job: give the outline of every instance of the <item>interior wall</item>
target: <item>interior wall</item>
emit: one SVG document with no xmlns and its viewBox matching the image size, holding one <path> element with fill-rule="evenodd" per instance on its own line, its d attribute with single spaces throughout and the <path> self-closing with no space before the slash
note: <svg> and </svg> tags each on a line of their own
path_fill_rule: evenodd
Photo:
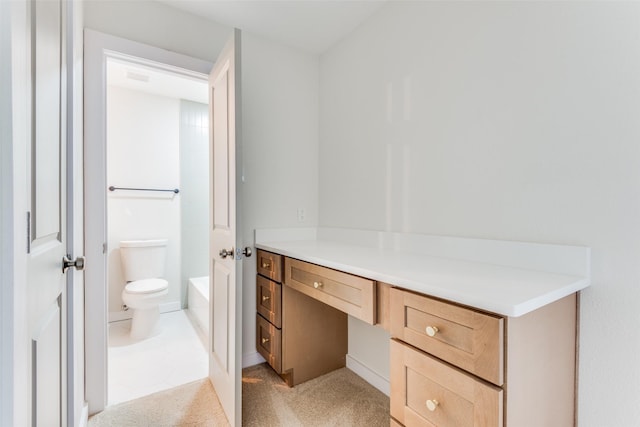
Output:
<svg viewBox="0 0 640 427">
<path fill-rule="evenodd" d="M 244 220 L 243 232 L 246 245 L 253 246 L 255 228 L 300 227 L 316 226 L 318 215 L 318 109 L 319 69 L 318 57 L 268 41 L 245 32 L 242 36 L 242 137 L 245 181 L 242 185 Z M 252 256 L 243 264 L 243 333 L 244 365 L 261 361 L 256 351 L 255 340 L 256 286 L 256 257 Z M 303 208 L 305 212 L 304 219 L 298 219 L 298 208 Z"/>
<path fill-rule="evenodd" d="M 321 58 L 320 199 L 320 225 L 589 246 L 592 250 L 592 286 L 582 292 L 580 316 L 579 383 L 578 419 L 581 426 L 627 426 L 640 419 L 636 388 L 640 380 L 640 318 L 637 314 L 640 276 L 637 258 L 640 248 L 640 199 L 638 193 L 640 154 L 640 42 L 640 4 L 616 2 L 391 2 Z"/>
<path fill-rule="evenodd" d="M 180 188 L 179 153 L 179 114 L 180 100 L 154 95 L 113 86 L 107 86 L 107 181 L 109 186 L 124 187 L 169 189 Z M 180 194 L 161 192 L 116 191 L 108 193 L 107 225 L 108 235 L 108 287 L 110 316 L 121 311 L 122 301 L 121 294 L 126 284 L 122 269 L 119 246 L 120 240 L 168 239 L 165 278 L 169 283 L 168 294 L 163 305 L 179 309 L 181 298 L 181 275 Z"/>
<path fill-rule="evenodd" d="M 209 222 L 209 193 L 209 114 L 208 105 L 186 100 L 180 100 L 180 174 L 181 190 L 180 194 L 181 224 L 181 301 L 183 309 L 187 304 L 187 286 L 189 278 L 207 276 L 209 272 Z"/>
<path fill-rule="evenodd" d="M 84 2 L 84 19 L 86 27 L 112 35 L 139 42 L 213 62 L 220 52 L 231 32 L 231 28 L 176 9 L 156 1 L 142 0 L 126 1 L 92 0 Z"/>
</svg>

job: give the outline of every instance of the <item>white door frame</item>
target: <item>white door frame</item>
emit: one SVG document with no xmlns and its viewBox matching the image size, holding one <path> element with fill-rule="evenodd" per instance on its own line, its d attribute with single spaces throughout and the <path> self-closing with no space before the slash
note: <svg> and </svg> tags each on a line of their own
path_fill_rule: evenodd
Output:
<svg viewBox="0 0 640 427">
<path fill-rule="evenodd" d="M 85 229 L 85 252 L 87 268 L 85 274 L 85 314 L 86 398 L 88 402 L 90 414 L 102 411 L 107 403 L 107 280 L 106 245 L 107 239 L 106 162 L 106 63 L 108 58 L 119 58 L 206 80 L 213 64 L 209 62 L 173 52 L 91 30 L 85 28 L 84 39 L 84 89 L 85 109 L 84 160 L 85 168 L 84 183 Z"/>
</svg>

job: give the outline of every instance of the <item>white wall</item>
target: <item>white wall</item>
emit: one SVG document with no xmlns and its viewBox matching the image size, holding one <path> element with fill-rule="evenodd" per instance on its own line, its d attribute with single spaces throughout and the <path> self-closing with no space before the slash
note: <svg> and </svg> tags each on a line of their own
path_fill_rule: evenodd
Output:
<svg viewBox="0 0 640 427">
<path fill-rule="evenodd" d="M 390 2 L 355 32 L 321 56 L 320 225 L 591 246 L 593 286 L 582 293 L 580 341 L 579 422 L 581 426 L 632 426 L 640 422 L 638 399 L 640 338 L 639 298 L 640 208 L 640 116 L 640 3 L 531 2 Z"/>
<path fill-rule="evenodd" d="M 244 217 L 243 231 L 246 245 L 253 246 L 255 228 L 296 227 L 317 226 L 318 176 L 318 57 L 268 41 L 247 33 L 242 33 L 242 136 L 245 182 L 242 186 Z M 255 284 L 255 256 L 245 262 L 243 268 L 243 346 L 246 362 L 256 361 L 255 332 L 256 295 Z M 305 208 L 305 221 L 298 221 L 297 208 Z"/>
<path fill-rule="evenodd" d="M 108 85 L 107 90 L 107 181 L 109 186 L 166 189 L 180 188 L 179 155 L 179 100 Z M 108 265 L 109 313 L 121 312 L 122 299 L 121 295 L 125 282 L 121 265 L 119 246 L 120 240 L 155 239 L 168 239 L 165 278 L 169 283 L 169 289 L 164 304 L 170 304 L 179 309 L 181 298 L 180 275 L 181 251 L 180 222 L 180 194 L 152 192 L 116 191 L 108 193 L 108 252 L 107 259 Z"/>
<path fill-rule="evenodd" d="M 176 52 L 213 62 L 218 55 L 231 32 L 231 28 L 176 9 L 158 2 L 133 0 L 126 1 L 98 0 L 84 1 L 84 16 L 85 26 L 94 30 Z"/>
</svg>

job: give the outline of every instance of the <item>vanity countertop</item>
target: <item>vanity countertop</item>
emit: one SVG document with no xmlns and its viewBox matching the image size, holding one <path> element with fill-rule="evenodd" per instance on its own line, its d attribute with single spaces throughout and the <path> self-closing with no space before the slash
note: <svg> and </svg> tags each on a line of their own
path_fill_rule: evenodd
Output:
<svg viewBox="0 0 640 427">
<path fill-rule="evenodd" d="M 324 240 L 293 240 L 289 241 L 256 242 L 256 248 L 378 281 L 385 282 L 398 287 L 447 300 L 505 316 L 518 317 L 590 286 L 590 278 L 583 276 L 553 273 L 518 267 L 512 267 L 483 262 L 472 261 L 371 247 Z"/>
</svg>

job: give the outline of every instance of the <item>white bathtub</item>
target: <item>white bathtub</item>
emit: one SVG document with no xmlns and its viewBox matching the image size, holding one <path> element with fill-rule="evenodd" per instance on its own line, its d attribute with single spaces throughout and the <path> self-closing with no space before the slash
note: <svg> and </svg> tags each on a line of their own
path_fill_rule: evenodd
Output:
<svg viewBox="0 0 640 427">
<path fill-rule="evenodd" d="M 202 276 L 204 277 L 191 278 L 189 279 L 187 292 L 188 296 L 188 310 L 192 318 L 204 333 L 204 336 L 207 337 L 209 333 L 209 276 Z"/>
</svg>

